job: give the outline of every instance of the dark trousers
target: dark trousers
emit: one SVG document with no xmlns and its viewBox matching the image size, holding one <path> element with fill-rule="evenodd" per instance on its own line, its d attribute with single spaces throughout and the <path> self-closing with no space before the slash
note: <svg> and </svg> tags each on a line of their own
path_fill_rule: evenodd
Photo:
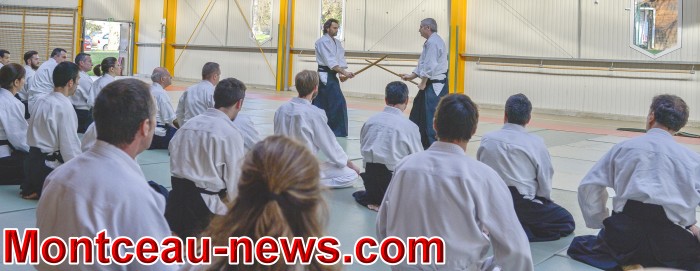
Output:
<svg viewBox="0 0 700 271">
<path fill-rule="evenodd" d="M 198 237 L 207 227 L 212 218 L 215 216 L 206 205 L 201 195 L 200 189 L 191 181 L 181 178 L 171 177 L 172 189 L 168 195 L 165 214 L 166 219 L 170 227 L 171 231 L 175 232 L 179 237 L 183 239 L 187 237 Z"/>
<path fill-rule="evenodd" d="M 604 226 L 596 237 L 591 235 L 575 237 L 567 252 L 574 259 L 604 270 L 619 270 L 620 266 L 638 264 L 647 267 L 667 267 L 685 270 L 700 270 L 700 243 L 692 233 L 668 220 L 662 206 L 650 204 L 629 200 L 621 213 L 614 213 L 603 222 Z"/>
<path fill-rule="evenodd" d="M 24 183 L 21 187 L 21 194 L 26 196 L 36 192 L 40 196 L 42 191 L 44 182 L 46 177 L 54 170 L 46 165 L 47 154 L 42 153 L 41 150 L 35 147 L 30 147 L 28 158 L 25 166 L 27 175 Z"/>
<path fill-rule="evenodd" d="M 85 132 L 89 126 L 93 121 L 92 111 L 90 110 L 75 109 L 78 121 L 78 128 L 77 133 L 85 133 Z"/>
<path fill-rule="evenodd" d="M 20 185 L 24 182 L 25 178 L 25 167 L 26 159 L 28 154 L 22 151 L 14 150 L 11 155 L 6 157 L 0 158 L 0 185 Z"/>
<path fill-rule="evenodd" d="M 410 113 L 409 119 L 415 123 L 419 128 L 421 136 L 421 142 L 424 148 L 425 149 L 429 148 L 432 143 L 436 141 L 436 133 L 433 127 L 433 119 L 437 105 L 442 97 L 446 96 L 448 93 L 448 85 L 446 82 L 439 95 L 435 94 L 432 84 L 432 81 L 429 80 L 425 89 L 419 91 L 413 101 L 413 106 Z"/>
<path fill-rule="evenodd" d="M 393 175 L 393 172 L 389 170 L 384 164 L 372 163 L 367 163 L 365 172 L 361 173 L 360 175 L 362 179 L 366 190 L 353 193 L 353 196 L 358 203 L 364 206 L 371 205 L 380 205 Z"/>
<path fill-rule="evenodd" d="M 537 242 L 558 240 L 562 237 L 567 236 L 573 232 L 575 228 L 575 222 L 570 212 L 550 200 L 540 197 L 536 197 L 542 204 L 524 198 L 515 187 L 509 187 L 513 199 L 515 212 L 530 242 Z"/>
<path fill-rule="evenodd" d="M 169 125 L 165 125 L 167 126 L 158 126 L 166 129 L 166 135 L 164 136 L 160 136 L 154 135 L 153 138 L 152 142 L 149 148 L 150 149 L 168 149 L 171 140 L 177 131 L 177 129 Z"/>
<path fill-rule="evenodd" d="M 328 71 L 331 69 L 326 69 L 319 67 L 319 72 L 328 72 L 328 78 L 326 84 L 319 82 L 318 93 L 317 97 L 312 102 L 312 104 L 325 111 L 328 119 L 328 124 L 336 137 L 348 137 L 348 113 L 346 100 L 341 90 L 336 71 Z"/>
</svg>

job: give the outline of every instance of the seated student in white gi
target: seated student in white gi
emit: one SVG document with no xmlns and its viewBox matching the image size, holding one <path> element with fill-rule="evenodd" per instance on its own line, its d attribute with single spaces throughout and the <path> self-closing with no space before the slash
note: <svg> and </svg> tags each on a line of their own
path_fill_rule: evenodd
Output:
<svg viewBox="0 0 700 271">
<path fill-rule="evenodd" d="M 24 163 L 29 149 L 26 138 L 28 125 L 24 117 L 24 104 L 14 97 L 19 90 L 22 89 L 25 82 L 25 69 L 18 64 L 11 63 L 0 68 L 0 185 L 17 185 L 22 183 L 25 177 Z"/>
<path fill-rule="evenodd" d="M 95 144 L 97 140 L 97 134 L 94 122 L 88 126 L 88 127 L 86 131 L 81 139 L 81 148 L 82 152 L 86 152 L 95 145 Z"/>
<path fill-rule="evenodd" d="M 425 151 L 406 156 L 396 167 L 377 217 L 377 238 L 382 239 L 393 236 L 403 239 L 416 236 L 441 237 L 445 243 L 445 264 L 441 266 L 429 265 L 410 265 L 405 261 L 391 268 L 393 270 L 447 270 L 492 270 L 498 266 L 502 270 L 532 271 L 533 265 L 528 240 L 518 222 L 508 188 L 494 170 L 482 163 L 465 155 L 467 144 L 476 131 L 478 120 L 477 106 L 464 94 L 451 94 L 441 99 L 436 110 L 434 125 L 438 140 Z M 487 257 L 489 247 L 493 248 L 494 258 Z"/>
<path fill-rule="evenodd" d="M 90 91 L 86 95 L 87 103 L 89 107 L 93 107 L 96 98 L 104 87 L 110 83 L 115 81 L 115 76 L 121 75 L 122 69 L 120 64 L 115 57 L 107 57 L 102 60 L 101 64 L 96 65 L 93 69 L 93 73 L 97 76 L 101 76 L 93 82 Z"/>
<path fill-rule="evenodd" d="M 66 241 L 70 237 L 94 237 L 102 230 L 106 230 L 106 236 L 113 238 L 119 236 L 127 237 L 135 241 L 147 236 L 160 240 L 170 235 L 170 230 L 164 217 L 165 199 L 149 186 L 135 158 L 140 153 L 149 147 L 155 128 L 155 105 L 149 91 L 148 85 L 136 79 L 124 79 L 113 83 L 103 89 L 95 101 L 94 118 L 98 136 L 98 140 L 93 148 L 58 168 L 47 178 L 44 192 L 37 206 L 37 226 L 41 232 L 41 237 L 56 236 Z M 104 266 L 97 264 L 70 265 L 65 260 L 62 264 L 55 266 L 43 264 L 36 267 L 41 271 L 66 270 L 159 270 L 177 270 L 178 266 L 168 266 L 157 261 L 152 265 L 144 265 L 135 260 L 127 265 L 116 265 Z M 125 249 L 120 249 L 120 253 L 124 253 Z"/>
<path fill-rule="evenodd" d="M 55 68 L 58 64 L 67 60 L 67 51 L 61 48 L 54 48 L 50 54 L 50 58 L 41 64 L 32 78 L 29 82 L 29 92 L 28 105 L 30 114 L 34 109 L 34 104 L 41 98 L 53 92 L 55 87 L 53 83 L 52 75 Z"/>
<path fill-rule="evenodd" d="M 79 79 L 79 70 L 77 65 L 71 62 L 62 62 L 55 67 L 52 75 L 53 83 L 56 87 L 54 92 L 36 101 L 31 113 L 27 137 L 27 142 L 30 148 L 27 164 L 27 177 L 21 193 L 24 199 L 36 199 L 40 196 L 46 176 L 59 166 L 74 158 L 81 153 L 81 145 L 77 133 L 77 117 L 73 107 L 68 97 L 74 94 L 77 88 Z"/>
<path fill-rule="evenodd" d="M 253 122 L 249 116 L 242 113 L 239 113 L 233 121 L 233 125 L 240 131 L 242 136 L 244 140 L 244 144 L 245 152 L 247 152 L 251 150 L 255 144 L 261 140 L 261 137 L 258 131 L 257 131 Z"/>
<path fill-rule="evenodd" d="M 24 105 L 25 109 L 25 119 L 29 119 L 29 110 L 28 105 L 30 80 L 32 79 L 39 67 L 40 60 L 37 51 L 31 50 L 24 53 L 23 59 L 25 64 L 24 66 L 26 74 L 24 87 L 17 93 L 16 97 L 18 97 Z"/>
<path fill-rule="evenodd" d="M 698 237 L 700 230 L 696 225 L 696 210 L 700 202 L 700 155 L 676 142 L 672 136 L 686 125 L 689 115 L 688 105 L 679 97 L 674 95 L 660 95 L 653 98 L 646 122 L 647 134 L 617 144 L 595 164 L 581 182 L 578 191 L 578 199 L 586 225 L 590 228 L 601 229 L 597 236 L 588 235 L 574 238 L 568 252 L 572 258 L 602 269 L 610 270 L 628 265 L 641 265 L 645 267 L 668 267 L 686 270 L 700 270 L 700 244 Z M 606 207 L 608 186 L 616 192 L 612 204 L 612 216 Z"/>
<path fill-rule="evenodd" d="M 227 204 L 236 197 L 238 180 L 240 173 L 240 162 L 244 155 L 244 141 L 238 129 L 233 126 L 232 120 L 236 118 L 242 107 L 245 95 L 246 86 L 240 80 L 229 78 L 218 83 L 214 92 L 214 107 L 191 119 L 179 129 L 171 141 L 169 148 L 172 178 L 172 190 L 169 197 L 165 215 L 173 232 L 182 238 L 198 236 L 208 225 L 214 215 L 224 215 L 227 211 Z"/>
<path fill-rule="evenodd" d="M 315 154 L 322 153 L 328 161 L 321 163 L 321 183 L 331 188 L 340 188 L 352 186 L 358 178 L 359 168 L 352 163 L 337 141 L 334 134 L 327 124 L 327 118 L 325 112 L 311 103 L 312 99 L 318 94 L 319 75 L 314 71 L 304 70 L 295 76 L 295 85 L 299 96 L 284 104 L 277 109 L 274 118 L 274 134 L 279 135 L 284 135 L 300 141 L 304 144 Z"/>
<path fill-rule="evenodd" d="M 176 132 L 178 125 L 176 118 L 176 115 L 173 109 L 169 95 L 166 93 L 165 89 L 172 84 L 172 77 L 166 68 L 158 67 L 153 70 L 151 77 L 153 83 L 150 90 L 156 102 L 158 108 L 158 112 L 156 116 L 157 122 L 157 126 L 152 144 L 149 149 L 167 149 L 170 141 Z"/>
<path fill-rule="evenodd" d="M 176 112 L 177 118 L 180 126 L 184 126 L 188 120 L 214 107 L 213 92 L 220 79 L 221 73 L 220 67 L 218 63 L 210 62 L 206 62 L 202 69 L 202 81 L 187 88 L 180 98 L 179 101 Z"/>
<path fill-rule="evenodd" d="M 385 99 L 386 105 L 383 111 L 371 117 L 366 121 L 361 130 L 360 141 L 365 171 L 361 175 L 366 190 L 354 192 L 353 196 L 357 202 L 373 210 L 377 211 L 391 179 L 396 164 L 406 156 L 423 150 L 418 126 L 407 118 L 401 113 L 406 109 L 408 102 L 408 88 L 404 82 L 395 81 L 388 84 L 385 89 Z"/>
<path fill-rule="evenodd" d="M 528 133 L 525 128 L 531 118 L 532 105 L 527 97 L 521 93 L 509 97 L 505 106 L 504 127 L 500 130 L 488 133 L 484 135 L 477 153 L 477 159 L 494 169 L 505 182 L 510 191 L 518 218 L 530 242 L 548 241 L 557 240 L 572 233 L 575 227 L 575 223 L 572 216 L 567 210 L 556 204 L 551 200 L 552 180 L 554 172 L 547 147 L 541 137 Z"/>
<path fill-rule="evenodd" d="M 84 133 L 88 127 L 93 121 L 92 112 L 92 107 L 93 101 L 90 101 L 90 104 L 88 103 L 90 99 L 93 99 L 91 92 L 93 81 L 87 72 L 93 68 L 92 60 L 90 55 L 85 53 L 79 53 L 75 58 L 75 64 L 77 64 L 80 70 L 80 78 L 76 92 L 70 99 L 75 109 L 78 120 L 78 133 Z"/>
</svg>

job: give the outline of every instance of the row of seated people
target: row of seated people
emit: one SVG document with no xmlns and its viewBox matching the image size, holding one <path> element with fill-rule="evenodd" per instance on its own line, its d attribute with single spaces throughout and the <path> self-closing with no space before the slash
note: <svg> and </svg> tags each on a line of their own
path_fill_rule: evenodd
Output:
<svg viewBox="0 0 700 271">
<path fill-rule="evenodd" d="M 574 226 L 570 213 L 551 201 L 552 171 L 549 155 L 541 139 L 527 133 L 523 127 L 530 121 L 531 104 L 525 95 L 514 95 L 507 101 L 503 129 L 484 136 L 476 161 L 464 155 L 468 143 L 475 132 L 478 122 L 478 107 L 465 95 L 451 95 L 440 101 L 434 121 L 439 141 L 421 152 L 417 127 L 400 116 L 409 101 L 406 84 L 394 82 L 386 86 L 386 110 L 369 119 L 362 129 L 361 146 L 366 168 L 363 178 L 367 191 L 353 194 L 357 201 L 379 211 L 377 222 L 378 237 L 440 236 L 447 241 L 448 269 L 501 267 L 508 270 L 532 270 L 528 241 L 554 240 L 573 232 Z M 679 267 L 693 270 L 698 262 L 698 229 L 695 225 L 695 208 L 700 202 L 697 190 L 698 155 L 672 140 L 672 135 L 687 123 L 688 109 L 683 100 L 670 94 L 654 97 L 649 115 L 646 135 L 616 145 L 585 177 L 579 190 L 579 200 L 588 227 L 604 228 L 598 236 L 576 237 L 568 252 L 573 257 L 603 269 L 630 264 Z M 163 199 L 142 191 L 141 196 L 152 198 L 152 229 L 125 226 L 129 219 L 110 221 L 106 230 L 126 228 L 125 236 L 139 237 L 139 230 L 167 229 L 182 237 L 201 236 L 213 218 L 227 217 L 232 211 L 228 204 L 240 198 L 240 186 L 247 177 L 239 165 L 257 145 L 246 145 L 243 131 L 233 124 L 242 108 L 245 95 L 245 84 L 232 78 L 217 83 L 210 95 L 214 105 L 198 114 L 192 114 L 175 134 L 169 145 L 173 189 L 163 207 Z M 85 229 L 95 229 L 94 213 L 108 212 L 92 201 L 107 201 L 100 196 L 86 198 L 82 205 L 76 201 L 76 194 L 113 189 L 112 186 L 98 187 L 100 183 L 119 183 L 119 179 L 144 180 L 134 161 L 117 163 L 130 175 L 104 176 L 107 157 L 118 154 L 109 151 L 110 144 L 128 153 L 132 161 L 138 153 L 149 147 L 158 124 L 152 96 L 139 99 L 134 92 L 144 89 L 151 96 L 148 86 L 136 80 L 126 79 L 108 84 L 96 98 L 94 134 L 97 140 L 85 154 L 65 159 L 62 151 L 54 161 L 37 159 L 27 164 L 34 172 L 55 162 L 57 166 L 42 185 L 46 193 L 39 203 L 37 218 L 39 227 L 52 235 L 61 236 L 85 235 Z M 359 170 L 351 163 L 327 126 L 324 112 L 310 104 L 318 91 L 318 74 L 304 70 L 294 78 L 299 96 L 279 108 L 275 115 L 275 133 L 298 140 L 312 155 L 322 151 L 329 160 L 319 164 L 318 178 L 321 185 L 329 187 L 346 187 L 354 181 Z M 71 130 L 77 121 L 64 99 L 74 93 L 79 78 L 77 64 L 58 64 L 54 72 L 55 93 L 39 100 L 30 120 L 27 137 L 40 133 L 60 151 L 66 144 L 75 144 L 71 133 L 65 145 L 59 135 Z M 20 115 L 21 104 L 11 98 L 23 84 L 21 73 L 11 65 L 0 69 L 0 82 L 7 115 Z M 194 86 L 184 93 L 179 105 L 196 104 L 196 97 L 209 98 L 209 94 L 192 91 Z M 617 192 L 612 217 L 604 206 L 607 199 L 606 186 Z M 492 245 L 496 258 L 486 258 L 484 252 Z M 65 227 L 56 226 L 62 218 L 74 222 Z M 98 102 L 104 103 L 101 123 Z M 101 182 L 74 186 L 71 182 Z M 76 157 L 89 164 L 67 161 Z M 121 202 L 112 196 L 104 195 L 111 202 Z M 9 151 L 14 154 L 15 145 L 9 142 Z M 254 173 L 266 176 L 266 169 Z M 651 225 L 640 229 L 631 225 Z M 146 181 L 131 188 L 144 187 Z M 221 74 L 216 67 L 216 82 Z M 503 227 L 517 224 L 522 227 Z"/>
</svg>

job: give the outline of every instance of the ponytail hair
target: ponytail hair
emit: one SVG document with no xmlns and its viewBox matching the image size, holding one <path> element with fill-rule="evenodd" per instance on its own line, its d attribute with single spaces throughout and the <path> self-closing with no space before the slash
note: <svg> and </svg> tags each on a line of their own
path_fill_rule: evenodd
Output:
<svg viewBox="0 0 700 271">
<path fill-rule="evenodd" d="M 24 68 L 20 65 L 16 63 L 11 63 L 0 68 L 0 87 L 5 88 L 3 89 L 11 90 L 13 85 L 16 80 L 20 80 L 25 77 L 26 72 Z"/>
<path fill-rule="evenodd" d="M 100 76 L 108 73 L 110 69 L 111 68 L 115 67 L 117 63 L 117 59 L 114 57 L 107 57 L 102 60 L 101 64 L 96 65 L 93 69 L 94 74 L 98 76 Z"/>
<path fill-rule="evenodd" d="M 320 185 L 320 170 L 317 158 L 302 144 L 283 136 L 271 136 L 256 144 L 244 158 L 241 175 L 238 185 L 238 197 L 233 201 L 227 214 L 213 219 L 209 227 L 202 235 L 212 237 L 213 246 L 228 245 L 229 237 L 248 237 L 255 242 L 266 235 L 275 238 L 286 237 L 290 239 L 297 237 L 305 238 L 322 236 L 323 223 L 321 217 L 327 217 L 327 210 L 322 195 L 323 190 Z M 275 265 L 265 266 L 260 264 L 235 266 L 235 270 L 240 271 L 259 270 L 263 271 L 286 270 L 291 269 L 282 261 L 278 261 Z M 217 258 L 209 270 L 234 270 L 228 264 L 227 258 Z M 304 269 L 318 271 L 335 270 L 336 267 L 323 265 L 315 260 Z"/>
<path fill-rule="evenodd" d="M 97 76 L 101 76 L 102 74 L 101 68 L 101 64 L 96 64 L 98 65 L 95 65 L 93 69 L 93 73 Z"/>
</svg>

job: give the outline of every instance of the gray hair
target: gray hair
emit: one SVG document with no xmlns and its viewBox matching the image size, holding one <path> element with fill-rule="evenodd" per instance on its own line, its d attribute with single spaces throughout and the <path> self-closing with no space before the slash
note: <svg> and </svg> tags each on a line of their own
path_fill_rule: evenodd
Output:
<svg viewBox="0 0 700 271">
<path fill-rule="evenodd" d="M 421 21 L 421 26 L 428 26 L 432 32 L 438 32 L 437 23 L 434 18 L 426 18 Z"/>
<path fill-rule="evenodd" d="M 165 75 L 165 71 L 164 68 L 158 67 L 154 69 L 151 76 L 151 80 L 154 82 L 160 82 Z"/>
</svg>

